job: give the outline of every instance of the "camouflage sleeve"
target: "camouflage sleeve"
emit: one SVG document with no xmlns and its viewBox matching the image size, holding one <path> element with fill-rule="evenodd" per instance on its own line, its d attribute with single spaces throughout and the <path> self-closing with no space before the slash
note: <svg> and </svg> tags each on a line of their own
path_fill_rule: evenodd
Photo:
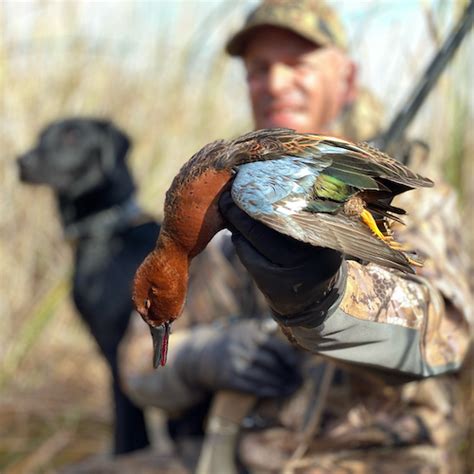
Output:
<svg viewBox="0 0 474 474">
<path fill-rule="evenodd" d="M 314 329 L 301 327 L 285 328 L 287 335 L 296 343 L 308 350 L 347 362 L 362 364 L 380 369 L 397 371 L 415 378 L 430 376 L 458 369 L 466 353 L 470 339 L 471 302 L 467 279 L 467 261 L 462 251 L 459 214 L 457 210 L 455 194 L 447 186 L 440 184 L 434 189 L 412 191 L 396 203 L 408 211 L 405 228 L 400 225 L 394 229 L 396 239 L 417 250 L 425 259 L 424 266 L 413 276 L 402 275 L 372 264 L 366 266 L 349 260 L 342 272 L 345 277 L 345 289 L 340 299 L 328 311 L 324 322 Z"/>
</svg>

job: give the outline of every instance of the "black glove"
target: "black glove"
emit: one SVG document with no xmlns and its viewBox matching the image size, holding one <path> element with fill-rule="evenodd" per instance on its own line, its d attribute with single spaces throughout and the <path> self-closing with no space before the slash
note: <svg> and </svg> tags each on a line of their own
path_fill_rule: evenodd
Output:
<svg viewBox="0 0 474 474">
<path fill-rule="evenodd" d="M 291 395 L 301 384 L 300 363 L 304 354 L 273 333 L 269 333 L 262 324 L 256 321 L 237 322 L 225 327 L 200 327 L 192 330 L 191 336 L 180 347 L 179 352 L 173 362 L 173 368 L 177 374 L 190 389 L 214 391 L 225 389 L 245 392 L 261 397 L 275 397 Z"/>
<path fill-rule="evenodd" d="M 283 325 L 313 327 L 319 325 L 324 319 L 328 307 L 337 300 L 340 294 L 337 275 L 343 260 L 342 254 L 332 249 L 312 246 L 274 231 L 250 217 L 233 203 L 230 192 L 224 192 L 219 202 L 221 212 L 227 221 L 238 256 L 253 277 L 257 285 L 267 299 L 277 321 Z"/>
</svg>

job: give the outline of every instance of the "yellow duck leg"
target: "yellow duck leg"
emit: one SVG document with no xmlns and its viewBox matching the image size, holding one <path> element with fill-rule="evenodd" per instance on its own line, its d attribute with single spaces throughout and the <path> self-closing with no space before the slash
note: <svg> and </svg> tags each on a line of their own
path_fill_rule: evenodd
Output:
<svg viewBox="0 0 474 474">
<path fill-rule="evenodd" d="M 360 213 L 360 217 L 364 223 L 368 226 L 373 233 L 382 240 L 393 249 L 402 251 L 404 250 L 409 250 L 401 244 L 397 242 L 389 235 L 384 235 L 379 228 L 373 216 L 368 210 L 365 209 Z"/>
<path fill-rule="evenodd" d="M 383 234 L 378 227 L 376 222 L 373 216 L 368 210 L 364 209 L 360 214 L 361 219 L 370 229 L 374 234 L 390 246 L 393 250 L 404 251 L 408 250 L 405 246 L 395 241 L 391 236 Z M 423 266 L 419 262 L 410 258 L 406 256 L 410 264 L 417 266 Z"/>
<path fill-rule="evenodd" d="M 370 212 L 365 209 L 360 213 L 360 217 L 363 222 L 367 225 L 374 234 L 382 240 L 386 242 L 391 240 L 391 238 L 384 235 L 383 234 L 378 227 L 376 222 L 374 218 Z"/>
</svg>

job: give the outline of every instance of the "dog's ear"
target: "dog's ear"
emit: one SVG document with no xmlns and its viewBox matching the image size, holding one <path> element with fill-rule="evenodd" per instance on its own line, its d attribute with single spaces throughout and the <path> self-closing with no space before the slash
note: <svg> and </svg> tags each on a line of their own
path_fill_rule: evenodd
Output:
<svg viewBox="0 0 474 474">
<path fill-rule="evenodd" d="M 103 122 L 104 135 L 102 150 L 102 159 L 105 173 L 111 173 L 119 163 L 121 164 L 125 162 L 126 155 L 131 145 L 131 142 L 129 138 L 123 131 L 119 129 L 111 122 Z"/>
<path fill-rule="evenodd" d="M 128 151 L 131 145 L 131 141 L 129 137 L 122 131 L 117 128 L 112 124 L 109 129 L 113 137 L 114 144 L 116 148 L 116 156 L 120 159 L 124 161 Z"/>
</svg>

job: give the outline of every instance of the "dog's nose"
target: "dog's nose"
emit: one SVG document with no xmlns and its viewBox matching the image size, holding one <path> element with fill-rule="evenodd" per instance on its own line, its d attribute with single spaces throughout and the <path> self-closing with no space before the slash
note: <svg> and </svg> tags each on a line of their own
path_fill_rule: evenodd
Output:
<svg viewBox="0 0 474 474">
<path fill-rule="evenodd" d="M 32 167 L 35 160 L 35 155 L 31 152 L 29 152 L 19 156 L 16 160 L 17 165 L 19 174 L 19 179 L 22 181 L 29 181 L 31 177 L 30 176 L 31 173 L 29 171 Z"/>
<path fill-rule="evenodd" d="M 21 155 L 16 159 L 16 163 L 18 168 L 19 174 L 20 179 L 23 180 L 25 172 L 26 165 L 25 163 L 27 155 Z"/>
</svg>

